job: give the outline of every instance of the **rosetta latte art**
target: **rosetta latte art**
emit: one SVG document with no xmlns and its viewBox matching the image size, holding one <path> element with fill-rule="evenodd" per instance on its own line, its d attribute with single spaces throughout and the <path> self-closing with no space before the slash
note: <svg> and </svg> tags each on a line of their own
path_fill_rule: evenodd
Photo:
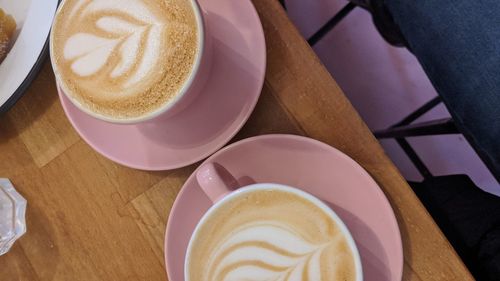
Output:
<svg viewBox="0 0 500 281">
<path fill-rule="evenodd" d="M 324 244 L 316 245 L 308 242 L 286 227 L 272 221 L 255 223 L 238 230 L 215 251 L 214 257 L 209 267 L 209 280 L 247 280 L 248 276 L 252 276 L 251 280 L 309 280 L 314 281 L 327 279 L 322 278 L 323 266 L 329 266 L 321 262 L 323 252 L 329 250 L 335 243 L 339 243 L 343 237 L 339 232 L 336 237 Z M 342 254 L 334 258 L 341 260 Z"/>
<path fill-rule="evenodd" d="M 354 258 L 345 236 L 333 220 L 320 208 L 306 199 L 289 192 L 273 190 L 267 191 L 253 191 L 246 195 L 233 198 L 215 211 L 200 227 L 190 246 L 189 260 L 187 261 L 189 281 L 323 281 L 356 281 Z"/>
<path fill-rule="evenodd" d="M 158 108 L 175 96 L 188 78 L 192 68 L 197 51 L 197 26 L 190 0 L 66 0 L 58 13 L 53 28 L 53 38 L 52 43 L 56 73 L 70 95 L 93 111 L 116 117 L 141 115 Z"/>
</svg>

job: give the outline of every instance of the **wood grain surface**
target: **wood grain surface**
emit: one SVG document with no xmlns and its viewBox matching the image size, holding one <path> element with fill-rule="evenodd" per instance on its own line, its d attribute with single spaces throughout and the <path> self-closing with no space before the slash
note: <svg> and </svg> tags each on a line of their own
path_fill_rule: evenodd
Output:
<svg viewBox="0 0 500 281">
<path fill-rule="evenodd" d="M 87 280 L 166 280 L 163 250 L 165 227 L 171 206 L 184 181 L 195 168 L 196 164 L 182 169 L 160 172 L 144 172 L 120 166 L 96 153 L 79 137 L 67 120 L 58 99 L 51 67 L 47 60 L 43 69 L 26 94 L 8 113 L 0 117 L 0 177 L 10 178 L 16 187 L 28 200 L 27 221 L 28 233 L 19 240 L 8 254 L 0 257 L 0 280 Z M 325 68 L 291 23 L 276 0 L 254 0 L 266 33 L 268 60 L 266 80 L 261 98 L 255 111 L 246 125 L 233 141 L 255 135 L 270 133 L 287 133 L 305 135 L 325 142 L 341 150 L 357 161 L 374 177 L 389 199 L 396 214 L 402 235 L 405 259 L 403 280 L 474 280 L 446 239 Z"/>
</svg>

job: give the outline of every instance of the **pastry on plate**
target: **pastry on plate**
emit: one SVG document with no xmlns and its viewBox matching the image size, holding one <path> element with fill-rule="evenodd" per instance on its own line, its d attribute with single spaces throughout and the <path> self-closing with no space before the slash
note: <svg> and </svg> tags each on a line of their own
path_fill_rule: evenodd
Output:
<svg viewBox="0 0 500 281">
<path fill-rule="evenodd" d="M 13 17 L 9 15 L 7 15 L 0 7 L 0 63 L 4 59 L 7 54 L 9 45 L 12 38 L 15 30 L 16 28 L 16 23 Z"/>
</svg>

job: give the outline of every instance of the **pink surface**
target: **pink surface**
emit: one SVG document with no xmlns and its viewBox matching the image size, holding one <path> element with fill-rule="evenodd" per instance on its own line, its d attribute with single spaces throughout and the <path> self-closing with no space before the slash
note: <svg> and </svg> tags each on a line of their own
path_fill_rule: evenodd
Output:
<svg viewBox="0 0 500 281">
<path fill-rule="evenodd" d="M 365 281 L 398 281 L 402 279 L 403 255 L 400 233 L 393 211 L 383 193 L 371 177 L 353 160 L 339 151 L 321 142 L 304 137 L 288 135 L 267 135 L 247 139 L 231 145 L 214 154 L 205 162 L 216 162 L 222 165 L 238 180 L 240 185 L 246 185 L 252 183 L 277 183 L 297 187 L 321 199 L 335 211 L 348 227 L 354 238 L 361 255 Z M 196 180 L 196 170 L 187 181 L 178 196 L 171 211 L 167 227 L 165 242 L 165 255 L 169 280 L 174 281 L 183 281 L 184 258 L 187 246 L 192 233 L 199 220 L 212 204 L 210 200 L 201 189 Z"/>
<path fill-rule="evenodd" d="M 113 124 L 98 120 L 80 111 L 60 92 L 61 102 L 69 119 L 82 138 L 97 151 L 106 157 L 125 166 L 147 170 L 164 170 L 182 167 L 196 162 L 210 155 L 224 145 L 239 131 L 250 115 L 260 95 L 265 75 L 266 57 L 265 39 L 259 17 L 250 1 L 240 1 L 222 0 L 218 1 L 200 0 L 200 5 L 205 14 L 206 25 L 212 41 L 212 69 L 204 88 L 196 99 L 183 111 L 167 119 L 135 125 L 125 125 Z"/>
<path fill-rule="evenodd" d="M 368 125 L 373 130 L 389 127 L 420 106 L 437 95 L 437 94 L 415 57 L 406 49 L 392 47 L 383 40 L 376 29 L 368 12 L 357 7 L 337 26 L 322 39 L 314 48 L 319 57 Z M 500 195 L 499 185 L 471 147 L 461 135 L 438 136 L 409 138 L 410 142 L 429 169 L 436 175 L 444 175 L 460 173 L 467 173 L 477 185 L 490 192 Z M 312 1 L 294 0 L 286 0 L 288 7 L 288 15 L 307 39 L 348 2 L 344 0 L 316 0 Z M 405 177 L 410 180 L 421 180 L 422 178 L 403 151 L 394 140 L 382 140 L 382 144 L 387 153 L 395 163 Z M 418 121 L 450 117 L 444 105 L 440 105 Z"/>
</svg>

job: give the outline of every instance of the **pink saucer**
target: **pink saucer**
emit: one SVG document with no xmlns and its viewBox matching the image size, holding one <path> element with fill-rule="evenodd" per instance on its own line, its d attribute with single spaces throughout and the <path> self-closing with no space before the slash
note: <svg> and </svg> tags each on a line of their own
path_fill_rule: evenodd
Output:
<svg viewBox="0 0 500 281">
<path fill-rule="evenodd" d="M 300 188 L 321 199 L 331 207 L 347 225 L 355 240 L 361 255 L 365 281 L 401 281 L 403 266 L 403 254 L 401 237 L 395 216 L 388 201 L 381 190 L 367 172 L 350 158 L 333 147 L 312 139 L 293 135 L 266 135 L 246 139 L 233 144 L 217 152 L 206 161 L 217 162 L 224 166 L 243 185 L 253 182 L 259 183 L 268 182 L 284 184 Z M 211 205 L 211 202 L 201 189 L 197 183 L 194 172 L 185 183 L 176 200 L 171 211 L 167 226 L 165 242 L 165 256 L 169 281 L 183 281 L 184 259 L 187 246 L 192 233 L 198 221 Z"/>
<path fill-rule="evenodd" d="M 165 121 L 138 125 L 117 125 L 101 121 L 87 115 L 76 108 L 59 89 L 59 95 L 64 109 L 71 123 L 85 141 L 97 151 L 106 157 L 125 166 L 146 170 L 167 170 L 186 166 L 205 158 L 226 144 L 242 127 L 252 112 L 260 95 L 265 76 L 266 58 L 265 38 L 258 14 L 249 0 L 242 1 L 222 0 L 217 1 L 199 0 L 200 5 L 205 12 L 206 22 L 213 41 L 213 61 L 211 73 L 204 88 L 197 99 L 185 110 Z"/>
</svg>

